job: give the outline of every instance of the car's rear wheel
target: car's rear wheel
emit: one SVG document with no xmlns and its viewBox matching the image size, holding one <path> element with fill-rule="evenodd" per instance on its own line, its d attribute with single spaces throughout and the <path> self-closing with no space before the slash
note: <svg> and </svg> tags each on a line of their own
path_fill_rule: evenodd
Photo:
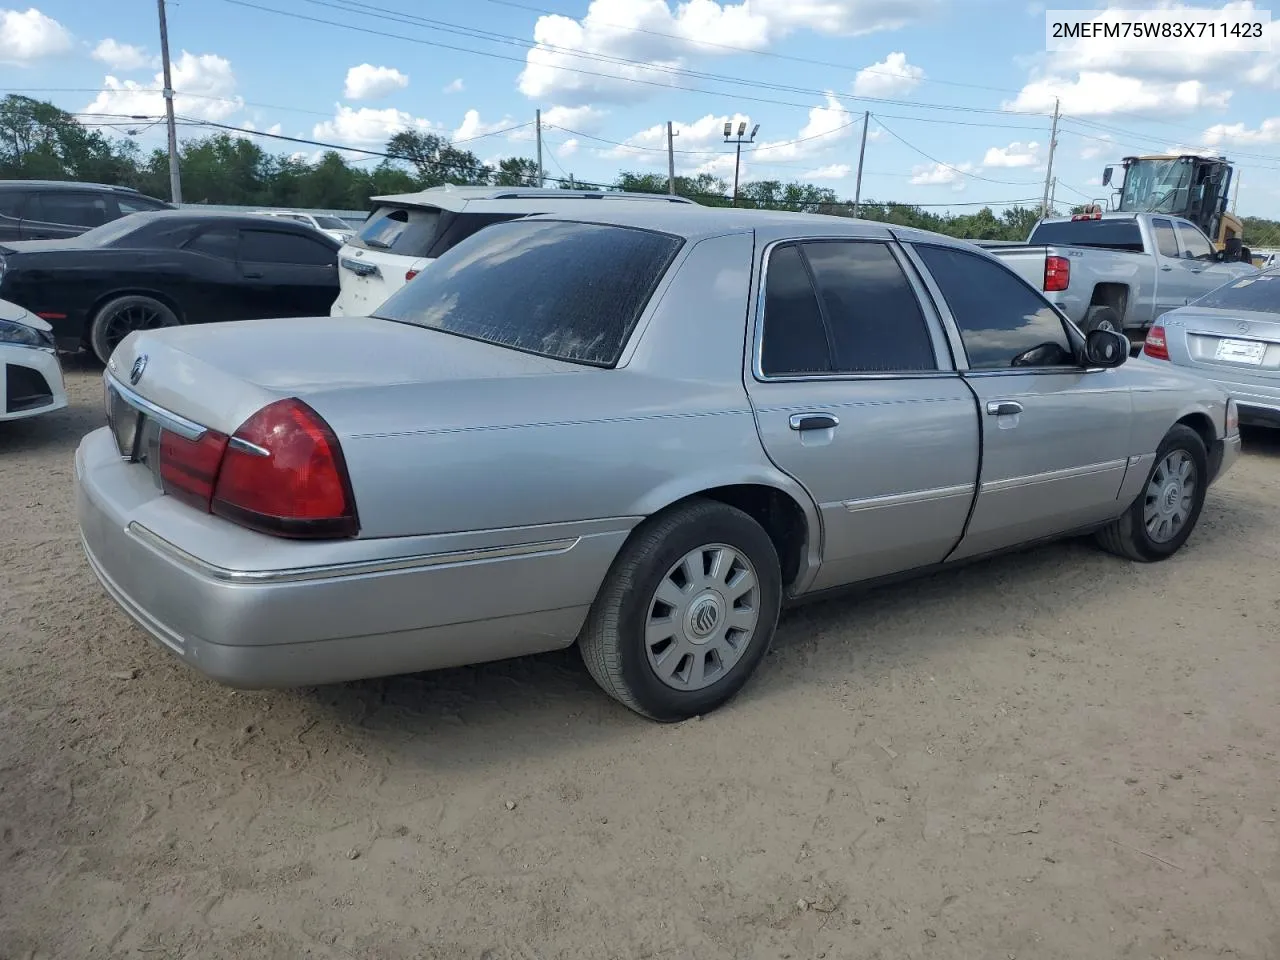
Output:
<svg viewBox="0 0 1280 960">
<path fill-rule="evenodd" d="M 1082 332 L 1087 333 L 1097 329 L 1113 331 L 1119 333 L 1123 333 L 1123 323 L 1115 309 L 1109 306 L 1095 305 L 1088 309 L 1080 325 Z"/>
<path fill-rule="evenodd" d="M 1189 538 L 1202 511 L 1208 480 L 1208 456 L 1203 440 L 1193 429 L 1179 423 L 1171 429 L 1158 449 L 1155 460 L 1141 492 L 1125 514 L 1097 534 L 1097 542 L 1109 552 L 1140 562 L 1153 562 L 1172 556 Z"/>
<path fill-rule="evenodd" d="M 588 671 L 606 692 L 634 711 L 665 723 L 710 712 L 737 694 L 765 655 L 775 631 L 781 600 L 781 577 L 778 556 L 768 533 L 746 513 L 716 501 L 694 499 L 652 518 L 636 530 L 616 559 L 595 600 L 578 643 Z"/>
<path fill-rule="evenodd" d="M 180 320 L 173 310 L 163 303 L 153 298 L 141 295 L 125 295 L 110 300 L 99 309 L 92 322 L 90 332 L 90 344 L 97 358 L 105 364 L 114 350 L 127 335 L 137 330 L 151 329 L 178 325 Z"/>
</svg>

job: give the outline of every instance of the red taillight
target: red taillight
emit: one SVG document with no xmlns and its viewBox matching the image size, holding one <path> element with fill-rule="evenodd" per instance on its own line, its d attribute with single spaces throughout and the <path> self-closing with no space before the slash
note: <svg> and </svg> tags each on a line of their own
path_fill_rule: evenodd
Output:
<svg viewBox="0 0 1280 960">
<path fill-rule="evenodd" d="M 165 493 L 208 513 L 218 472 L 229 437 L 216 431 L 206 430 L 199 440 L 192 441 L 167 430 L 161 433 L 159 448 L 159 463 L 162 488 Z"/>
<path fill-rule="evenodd" d="M 1167 347 L 1165 328 L 1159 325 L 1150 327 L 1143 348 L 1143 354 L 1154 359 L 1166 361 L 1170 359 Z"/>
<path fill-rule="evenodd" d="M 273 535 L 300 538 L 354 537 L 358 529 L 354 501 L 339 441 L 327 424 L 311 407 L 293 397 L 272 403 L 249 418 L 225 444 L 225 452 L 210 505 L 211 512 L 248 527 Z"/>
<path fill-rule="evenodd" d="M 1054 292 L 1063 291 L 1068 288 L 1070 280 L 1070 262 L 1066 257 L 1048 256 L 1045 259 L 1043 283 L 1043 290 L 1047 292 Z"/>
<path fill-rule="evenodd" d="M 420 271 L 416 269 L 411 269 L 407 271 L 406 270 L 405 279 L 406 282 L 410 281 L 419 274 Z"/>
</svg>

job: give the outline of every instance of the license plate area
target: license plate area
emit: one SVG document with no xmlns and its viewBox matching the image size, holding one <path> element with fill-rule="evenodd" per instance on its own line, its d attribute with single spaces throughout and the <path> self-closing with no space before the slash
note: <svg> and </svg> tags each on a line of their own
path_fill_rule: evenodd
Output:
<svg viewBox="0 0 1280 960">
<path fill-rule="evenodd" d="M 1214 355 L 1214 360 L 1260 366 L 1265 358 L 1267 343 L 1258 341 L 1230 339 L 1223 339 L 1218 342 Z"/>
</svg>

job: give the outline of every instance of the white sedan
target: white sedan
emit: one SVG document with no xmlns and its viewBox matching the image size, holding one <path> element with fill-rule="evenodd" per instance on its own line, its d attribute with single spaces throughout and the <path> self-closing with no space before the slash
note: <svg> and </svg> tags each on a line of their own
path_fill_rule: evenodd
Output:
<svg viewBox="0 0 1280 960">
<path fill-rule="evenodd" d="M 14 303 L 0 299 L 0 421 L 19 419 L 57 410 L 68 406 L 61 368 L 56 352 L 51 325 Z"/>
</svg>

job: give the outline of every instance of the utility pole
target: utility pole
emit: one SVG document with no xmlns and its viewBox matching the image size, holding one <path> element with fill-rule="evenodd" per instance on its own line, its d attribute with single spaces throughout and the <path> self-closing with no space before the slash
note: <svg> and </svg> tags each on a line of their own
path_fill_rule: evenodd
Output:
<svg viewBox="0 0 1280 960">
<path fill-rule="evenodd" d="M 853 218 L 857 218 L 859 213 L 860 193 L 863 169 L 863 165 L 869 122 L 869 111 L 864 111 L 864 118 L 855 184 L 855 196 L 853 208 Z"/>
<path fill-rule="evenodd" d="M 170 63 L 165 6 L 165 0 L 157 0 L 158 6 L 160 37 L 164 89 L 163 94 L 166 104 L 171 201 L 176 206 L 182 203 L 177 139 Z"/>
<path fill-rule="evenodd" d="M 1056 147 L 1056 135 L 1060 113 L 1060 99 L 1055 98 L 1055 107 L 1052 124 L 1044 192 L 1041 211 L 1042 218 L 1048 216 L 1050 191 L 1052 178 L 1054 154 Z"/>
<path fill-rule="evenodd" d="M 536 135 L 537 147 L 537 162 L 538 188 L 544 187 L 544 172 L 543 163 L 542 140 L 541 111 L 537 108 L 535 116 Z"/>
<path fill-rule="evenodd" d="M 736 207 L 738 195 L 741 148 L 742 144 L 753 142 L 760 128 L 759 124 L 755 125 L 749 137 L 744 137 L 746 130 L 746 121 L 741 121 L 738 126 L 736 138 L 733 138 L 732 121 L 726 121 L 724 128 L 724 138 L 726 143 L 735 143 L 737 147 L 735 168 L 732 205 Z"/>
<path fill-rule="evenodd" d="M 1049 200 L 1049 205 L 1050 211 L 1056 207 L 1056 191 L 1057 177 L 1055 176 L 1052 181 Z"/>
<path fill-rule="evenodd" d="M 668 154 L 669 178 L 669 194 L 674 196 L 676 194 L 675 181 L 673 137 L 679 134 L 673 133 L 673 126 L 671 121 L 667 121 L 667 128 Z"/>
<path fill-rule="evenodd" d="M 1231 211 L 1234 215 L 1238 210 L 1238 196 L 1240 188 L 1240 184 L 1242 177 L 1241 173 L 1237 171 L 1236 173 L 1231 204 Z"/>
</svg>

